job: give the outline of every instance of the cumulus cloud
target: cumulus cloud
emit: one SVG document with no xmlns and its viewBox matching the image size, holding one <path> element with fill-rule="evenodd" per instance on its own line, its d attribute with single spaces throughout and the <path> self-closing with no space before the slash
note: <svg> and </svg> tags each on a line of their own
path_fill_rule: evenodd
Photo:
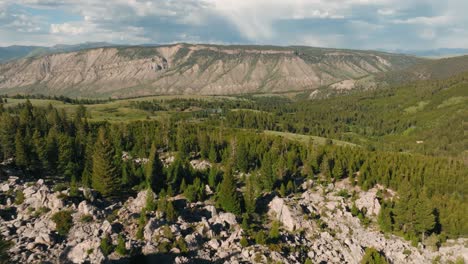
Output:
<svg viewBox="0 0 468 264">
<path fill-rule="evenodd" d="M 0 45 L 23 44 L 32 43 L 44 45 L 66 44 L 88 41 L 103 41 L 130 44 L 187 42 L 296 45 L 304 45 L 352 48 L 429 48 L 443 45 L 448 46 L 467 45 L 468 33 L 465 29 L 468 24 L 468 19 L 464 13 L 468 8 L 468 0 L 411 0 L 254 0 L 115 0 L 111 1 L 93 0 L 0 0 Z"/>
</svg>

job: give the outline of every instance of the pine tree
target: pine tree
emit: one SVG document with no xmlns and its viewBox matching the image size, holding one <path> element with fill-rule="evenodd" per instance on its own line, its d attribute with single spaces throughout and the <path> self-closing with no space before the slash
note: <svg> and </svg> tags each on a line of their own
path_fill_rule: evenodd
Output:
<svg viewBox="0 0 468 264">
<path fill-rule="evenodd" d="M 57 132 L 55 128 L 51 128 L 47 136 L 46 141 L 46 143 L 47 163 L 43 165 L 47 168 L 45 169 L 52 173 L 55 173 L 57 168 L 58 152 L 57 136 Z"/>
<path fill-rule="evenodd" d="M 263 159 L 262 158 L 261 175 L 262 183 L 264 191 L 268 191 L 266 192 L 272 191 L 275 183 L 275 178 L 276 178 L 273 172 L 271 158 L 269 153 L 266 153 Z"/>
<path fill-rule="evenodd" d="M 217 194 L 219 202 L 222 208 L 227 211 L 238 215 L 241 213 L 240 202 L 238 194 L 236 188 L 236 183 L 233 175 L 231 169 L 227 169 L 222 181 L 220 187 L 219 193 Z"/>
<path fill-rule="evenodd" d="M 257 196 L 255 188 L 254 183 L 255 180 L 253 174 L 246 179 L 246 183 L 245 190 L 243 193 L 244 198 L 245 210 L 248 214 L 253 214 L 256 210 L 256 196 Z"/>
<path fill-rule="evenodd" d="M 81 181 L 82 185 L 86 187 L 90 187 L 92 183 L 93 156 L 94 150 L 94 143 L 91 136 L 89 135 L 86 140 L 86 142 L 83 165 L 83 169 L 81 177 Z"/>
<path fill-rule="evenodd" d="M 337 180 L 342 178 L 343 174 L 344 174 L 343 167 L 340 161 L 335 159 L 334 166 L 332 172 L 333 177 Z"/>
<path fill-rule="evenodd" d="M 387 232 L 393 231 L 392 230 L 392 214 L 391 209 L 388 204 L 384 202 L 382 205 L 381 209 L 378 216 L 378 223 L 382 231 Z"/>
<path fill-rule="evenodd" d="M 100 193 L 105 197 L 109 197 L 117 194 L 120 187 L 120 178 L 117 167 L 114 164 L 114 151 L 107 135 L 105 128 L 100 128 L 93 156 L 92 184 L 93 188 Z"/>
<path fill-rule="evenodd" d="M 330 170 L 329 159 L 325 156 L 324 158 L 323 156 L 322 162 L 320 167 L 320 171 L 322 175 L 326 180 L 330 180 L 331 176 Z"/>
<path fill-rule="evenodd" d="M 0 117 L 0 144 L 2 147 L 3 157 L 4 159 L 11 158 L 15 153 L 15 145 L 16 123 L 14 119 L 7 113 L 3 113 Z"/>
<path fill-rule="evenodd" d="M 435 217 L 433 213 L 433 208 L 427 199 L 421 195 L 419 196 L 416 205 L 414 209 L 416 217 L 415 218 L 414 229 L 416 233 L 421 234 L 422 238 L 422 241 L 424 241 L 425 235 L 429 232 L 433 230 L 435 226 Z"/>
<path fill-rule="evenodd" d="M 276 243 L 280 236 L 279 229 L 280 225 L 279 221 L 275 220 L 276 221 L 273 221 L 269 234 L 269 238 L 272 243 Z"/>
<path fill-rule="evenodd" d="M 210 145 L 209 156 L 209 160 L 213 163 L 217 163 L 218 161 L 218 154 L 216 148 L 215 143 L 212 142 Z"/>
<path fill-rule="evenodd" d="M 20 167 L 26 168 L 27 165 L 29 160 L 25 142 L 24 140 L 24 136 L 22 134 L 20 130 L 18 130 L 15 137 L 15 164 Z"/>
<path fill-rule="evenodd" d="M 167 201 L 167 204 L 165 212 L 166 218 L 169 221 L 175 221 L 177 217 L 176 212 L 174 208 L 173 203 L 171 201 Z"/>
<path fill-rule="evenodd" d="M 159 158 L 156 145 L 154 141 L 151 146 L 150 155 L 147 163 L 145 166 L 145 174 L 146 182 L 147 186 L 151 188 L 156 191 L 162 188 L 162 185 L 164 181 L 163 174 L 163 165 Z"/>
</svg>

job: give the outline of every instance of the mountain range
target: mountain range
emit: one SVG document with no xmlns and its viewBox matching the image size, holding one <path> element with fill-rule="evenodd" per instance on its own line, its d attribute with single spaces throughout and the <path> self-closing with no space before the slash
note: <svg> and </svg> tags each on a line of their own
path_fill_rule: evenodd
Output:
<svg viewBox="0 0 468 264">
<path fill-rule="evenodd" d="M 424 61 L 423 59 L 412 56 L 382 52 L 304 47 L 300 46 L 288 47 L 262 46 L 233 46 L 174 44 L 175 45 L 105 47 L 82 49 L 75 51 L 67 51 L 76 47 L 55 47 L 61 52 L 46 53 L 10 61 L 0 65 L 0 93 L 34 93 L 90 97 L 119 97 L 162 94 L 196 94 L 217 95 L 251 93 L 263 93 L 312 90 L 345 80 L 362 78 L 369 75 L 404 69 Z"/>
<path fill-rule="evenodd" d="M 127 46 L 117 46 L 107 43 L 86 43 L 77 45 L 58 45 L 50 48 L 38 47 L 16 46 L 0 49 L 3 59 L 11 58 L 0 65 L 0 94 L 32 94 L 61 95 L 73 97 L 109 97 L 120 98 L 151 95 L 197 94 L 210 95 L 225 95 L 255 93 L 279 93 L 297 91 L 309 91 L 311 98 L 327 96 L 331 93 L 343 93 L 357 89 L 371 89 L 411 81 L 433 78 L 445 78 L 460 72 L 468 71 L 468 56 L 464 56 L 438 59 L 430 59 L 397 53 L 374 51 L 336 49 L 295 46 L 290 47 L 241 45 L 226 46 L 201 44 L 197 45 L 188 44 Z"/>
</svg>

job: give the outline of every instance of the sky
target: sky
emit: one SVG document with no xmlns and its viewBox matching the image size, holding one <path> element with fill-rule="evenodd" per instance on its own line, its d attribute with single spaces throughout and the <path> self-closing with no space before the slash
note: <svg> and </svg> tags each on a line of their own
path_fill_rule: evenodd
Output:
<svg viewBox="0 0 468 264">
<path fill-rule="evenodd" d="M 468 48 L 468 0 L 176 0 L 0 0 L 0 46 L 17 45 L 35 45 L 50 46 L 58 44 L 74 44 L 86 42 L 107 42 L 117 44 L 162 44 L 182 42 L 190 43 L 288 45 L 302 45 L 322 47 L 367 49 L 410 49 L 421 50 L 439 48 Z"/>
</svg>

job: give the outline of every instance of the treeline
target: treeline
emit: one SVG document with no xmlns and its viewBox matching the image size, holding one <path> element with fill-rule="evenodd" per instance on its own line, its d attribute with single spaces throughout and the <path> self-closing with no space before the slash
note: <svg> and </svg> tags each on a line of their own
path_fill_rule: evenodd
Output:
<svg viewBox="0 0 468 264">
<path fill-rule="evenodd" d="M 0 95 L 0 103 L 5 102 L 6 103 L 8 98 L 17 99 L 35 99 L 52 100 L 59 101 L 70 104 L 84 104 L 82 105 L 97 104 L 104 103 L 113 101 L 114 100 L 110 98 L 106 99 L 100 99 L 78 98 L 72 98 L 60 95 L 61 96 L 58 96 L 54 95 L 54 96 L 38 94 L 22 95 L 24 94 L 18 94 L 16 95 L 11 95 L 13 96 L 5 95 Z"/>
<path fill-rule="evenodd" d="M 467 236 L 468 229 L 464 213 L 468 207 L 463 193 L 467 188 L 467 168 L 459 161 L 425 156 L 387 152 L 371 152 L 359 147 L 319 146 L 312 144 L 303 144 L 278 137 L 241 130 L 222 128 L 194 122 L 144 121 L 121 123 L 91 123 L 86 120 L 86 107 L 80 106 L 72 118 L 52 107 L 40 108 L 33 107 L 29 101 L 16 108 L 0 109 L 0 159 L 14 158 L 14 164 L 31 176 L 59 175 L 75 189 L 79 186 L 91 186 L 105 197 L 114 197 L 127 194 L 132 190 L 150 188 L 164 197 L 182 193 L 190 202 L 212 198 L 206 191 L 205 184 L 214 191 L 214 198 L 219 207 L 243 216 L 247 225 L 261 220 L 261 210 L 256 205 L 264 192 L 277 191 L 281 196 L 297 191 L 296 185 L 306 178 L 314 179 L 318 182 L 329 183 L 348 177 L 365 190 L 379 184 L 397 191 L 401 198 L 390 200 L 382 196 L 385 205 L 379 218 L 382 228 L 387 231 L 401 232 L 410 238 L 418 240 L 432 233 L 450 237 Z M 195 171 L 188 162 L 194 157 L 209 160 L 214 165 L 206 171 Z M 159 158 L 161 151 L 175 155 L 174 161 L 164 167 Z M 172 218 L 174 212 L 167 200 L 159 201 Z M 147 158 L 144 163 L 141 158 Z M 122 156 L 125 151 L 128 155 Z"/>
</svg>

